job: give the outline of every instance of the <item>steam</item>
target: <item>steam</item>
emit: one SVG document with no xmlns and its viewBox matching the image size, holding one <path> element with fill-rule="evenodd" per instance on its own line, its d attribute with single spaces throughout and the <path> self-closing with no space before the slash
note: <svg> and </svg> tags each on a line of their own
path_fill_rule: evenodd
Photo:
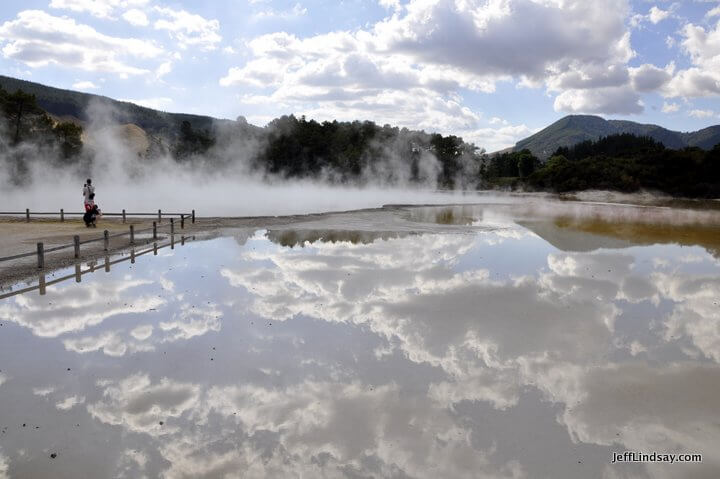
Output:
<svg viewBox="0 0 720 479">
<path fill-rule="evenodd" d="M 91 178 L 96 188 L 96 200 L 101 209 L 110 212 L 152 212 L 161 209 L 167 212 L 187 212 L 194 208 L 200 216 L 253 216 L 302 214 L 379 207 L 385 204 L 438 204 L 478 202 L 478 195 L 461 191 L 440 193 L 435 191 L 440 167 L 438 160 L 430 152 L 417 150 L 415 172 L 399 152 L 408 146 L 409 136 L 399 135 L 396 141 L 374 145 L 381 156 L 361 173 L 363 186 L 341 186 L 330 171 L 313 180 L 287 180 L 266 175 L 253 169 L 252 160 L 264 146 L 258 140 L 232 132 L 232 126 L 220 125 L 217 144 L 204 156 L 178 162 L 170 155 L 166 145 L 164 154 L 147 156 L 123 136 L 129 127 L 118 125 L 118 114 L 107 103 L 96 101 L 88 106 L 87 117 L 91 119 L 85 127 L 85 160 L 74 165 L 50 160 L 58 154 L 27 143 L 14 148 L 6 144 L 0 159 L 0 186 L 4 211 L 22 211 L 26 208 L 37 211 L 82 211 L 82 187 L 86 178 Z M 22 149 L 25 182 L 19 185 L 13 183 L 19 162 L 15 159 L 18 148 Z"/>
</svg>

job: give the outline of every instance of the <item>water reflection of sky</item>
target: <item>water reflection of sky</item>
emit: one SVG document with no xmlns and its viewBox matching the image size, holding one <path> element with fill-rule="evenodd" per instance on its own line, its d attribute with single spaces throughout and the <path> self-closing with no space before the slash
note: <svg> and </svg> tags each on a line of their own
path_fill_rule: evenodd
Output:
<svg viewBox="0 0 720 479">
<path fill-rule="evenodd" d="M 486 217 L 470 221 L 464 211 L 459 231 L 389 234 L 305 231 L 244 233 L 202 242 L 84 276 L 81 284 L 67 282 L 48 287 L 46 295 L 23 294 L 0 301 L 0 477 L 570 477 L 719 477 L 720 427 L 717 423 L 720 382 L 720 280 L 718 260 L 698 246 L 661 245 L 601 248 L 586 253 L 549 243 L 530 226 Z M 704 453 L 702 465 L 610 465 L 611 452 L 624 450 Z M 445 212 L 441 223 L 453 223 Z"/>
</svg>

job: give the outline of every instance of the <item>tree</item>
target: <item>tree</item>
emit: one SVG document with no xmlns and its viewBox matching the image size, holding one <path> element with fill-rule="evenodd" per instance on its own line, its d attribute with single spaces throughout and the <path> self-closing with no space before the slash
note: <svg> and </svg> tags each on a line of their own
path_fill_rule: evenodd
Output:
<svg viewBox="0 0 720 479">
<path fill-rule="evenodd" d="M 173 150 L 177 159 L 182 159 L 194 155 L 204 154 L 214 145 L 215 141 L 208 130 L 200 130 L 194 129 L 189 121 L 186 120 L 181 123 L 179 138 Z"/>
<path fill-rule="evenodd" d="M 83 144 L 82 141 L 82 127 L 71 122 L 59 122 L 53 129 L 53 131 L 60 144 L 62 154 L 66 159 L 77 155 L 81 152 Z"/>
<path fill-rule="evenodd" d="M 532 174 L 535 170 L 540 164 L 540 162 L 529 150 L 525 149 L 519 153 L 517 165 L 518 173 L 521 178 L 524 178 Z"/>
<path fill-rule="evenodd" d="M 17 90 L 14 94 L 5 94 L 1 96 L 3 114 L 7 120 L 12 138 L 12 144 L 16 145 L 26 138 L 33 136 L 40 136 L 51 132 L 52 128 L 52 122 L 48 115 L 38 106 L 34 95 L 27 94 L 21 90 Z"/>
</svg>

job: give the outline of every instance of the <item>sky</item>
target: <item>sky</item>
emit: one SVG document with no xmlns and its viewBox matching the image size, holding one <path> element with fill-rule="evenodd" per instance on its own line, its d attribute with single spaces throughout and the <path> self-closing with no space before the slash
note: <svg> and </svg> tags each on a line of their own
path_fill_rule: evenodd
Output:
<svg viewBox="0 0 720 479">
<path fill-rule="evenodd" d="M 592 114 L 659 125 L 685 132 L 720 123 L 720 1 L 572 0 L 221 0 L 210 1 L 128 0 L 3 0 L 0 6 L 0 70 L 2 74 L 58 87 L 103 95 L 166 111 L 194 113 L 233 119 L 242 116 L 259 127 L 286 113 L 318 120 L 371 120 L 377 123 L 456 135 L 489 151 L 507 147 L 568 114 Z"/>
</svg>

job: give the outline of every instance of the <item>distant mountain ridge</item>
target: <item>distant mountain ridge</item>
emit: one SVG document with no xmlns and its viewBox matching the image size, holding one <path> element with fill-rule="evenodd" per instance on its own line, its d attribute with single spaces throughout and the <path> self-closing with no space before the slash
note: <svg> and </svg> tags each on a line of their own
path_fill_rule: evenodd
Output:
<svg viewBox="0 0 720 479">
<path fill-rule="evenodd" d="M 109 106 L 113 121 L 119 124 L 133 124 L 138 126 L 148 133 L 154 135 L 174 136 L 178 130 L 183 121 L 188 121 L 194 129 L 205 130 L 210 130 L 218 123 L 230 122 L 230 120 L 222 120 L 207 116 L 177 113 L 169 113 L 140 106 L 133 103 L 115 100 L 104 96 L 56 88 L 36 83 L 0 75 L 0 87 L 11 93 L 20 90 L 35 95 L 38 105 L 50 114 L 61 118 L 76 119 L 82 122 L 88 121 L 87 108 L 93 101 Z"/>
<path fill-rule="evenodd" d="M 623 133 L 628 133 L 640 136 L 648 136 L 662 143 L 666 148 L 679 149 L 687 147 L 698 147 L 707 151 L 720 142 L 720 125 L 716 125 L 692 132 L 680 132 L 667 129 L 657 125 L 645 124 L 622 120 L 606 120 L 598 116 L 590 115 L 569 115 L 557 121 L 535 134 L 516 143 L 514 151 L 529 149 L 533 154 L 542 159 L 546 159 L 560 147 L 564 146 L 568 147 L 586 140 L 596 140 L 601 137 Z"/>
<path fill-rule="evenodd" d="M 94 102 L 111 107 L 112 119 L 118 124 L 136 125 L 152 136 L 176 137 L 183 121 L 188 121 L 193 129 L 211 131 L 218 126 L 236 123 L 231 120 L 214 118 L 209 116 L 164 112 L 99 95 L 51 87 L 37 83 L 0 75 L 0 87 L 11 93 L 19 89 L 36 96 L 38 105 L 52 115 L 65 119 L 76 119 L 82 122 L 88 121 L 87 112 L 89 105 Z M 715 125 L 693 132 L 677 132 L 655 125 L 619 120 L 608 120 L 592 115 L 568 115 L 535 134 L 516 143 L 514 147 L 502 151 L 518 151 L 526 148 L 539 158 L 546 159 L 560 146 L 570 146 L 586 140 L 596 140 L 601 137 L 622 133 L 629 133 L 640 136 L 648 136 L 662 143 L 668 148 L 676 149 L 693 146 L 708 150 L 720 141 L 720 125 Z M 243 122 L 244 127 L 257 133 L 263 129 Z"/>
</svg>

